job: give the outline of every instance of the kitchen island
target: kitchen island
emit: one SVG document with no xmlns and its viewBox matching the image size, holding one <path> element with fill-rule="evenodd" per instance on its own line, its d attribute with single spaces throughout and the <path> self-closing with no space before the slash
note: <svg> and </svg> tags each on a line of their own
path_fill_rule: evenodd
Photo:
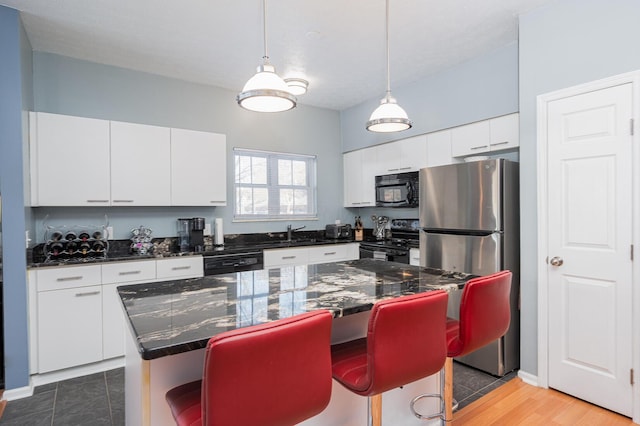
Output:
<svg viewBox="0 0 640 426">
<path fill-rule="evenodd" d="M 329 309 L 333 315 L 332 344 L 364 336 L 366 332 L 368 314 L 374 303 L 384 299 L 440 289 L 459 290 L 470 277 L 469 275 L 388 262 L 363 259 L 354 261 L 251 271 L 189 279 L 118 287 L 130 331 L 126 344 L 125 390 L 127 425 L 169 425 L 173 423 L 164 395 L 169 388 L 201 378 L 205 346 L 210 337 L 225 331 L 275 320 L 318 309 Z M 366 399 L 349 392 L 334 382 L 331 404 L 323 413 L 303 423 L 307 425 L 337 425 L 366 424 Z M 408 407 L 410 399 L 418 394 L 436 392 L 439 386 L 438 377 L 430 377 L 384 394 L 383 414 L 391 423 L 400 421 L 404 424 L 426 424 L 411 416 Z M 419 409 L 424 412 L 437 411 L 437 404 L 430 403 Z M 247 400 L 247 409 L 251 409 L 251 399 L 261 396 L 237 395 Z"/>
</svg>

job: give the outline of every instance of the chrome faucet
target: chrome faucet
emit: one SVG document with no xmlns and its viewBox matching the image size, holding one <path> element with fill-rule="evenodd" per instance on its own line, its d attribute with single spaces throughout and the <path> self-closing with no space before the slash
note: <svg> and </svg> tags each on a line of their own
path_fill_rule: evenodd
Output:
<svg viewBox="0 0 640 426">
<path fill-rule="evenodd" d="M 292 239 L 292 233 L 296 231 L 300 230 L 306 227 L 307 226 L 302 226 L 298 228 L 293 228 L 292 230 L 292 226 L 290 223 L 287 227 L 287 241 L 291 241 Z"/>
</svg>

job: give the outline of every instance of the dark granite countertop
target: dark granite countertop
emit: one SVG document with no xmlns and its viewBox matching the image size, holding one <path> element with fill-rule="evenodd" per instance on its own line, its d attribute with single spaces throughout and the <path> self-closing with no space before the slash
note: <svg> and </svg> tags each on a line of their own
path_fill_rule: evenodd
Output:
<svg viewBox="0 0 640 426">
<path fill-rule="evenodd" d="M 377 300 L 439 289 L 461 288 L 473 276 L 389 262 L 362 259 L 351 261 L 243 272 L 164 282 L 122 286 L 118 288 L 130 328 L 137 339 L 141 358 L 149 360 L 205 347 L 209 338 L 225 331 L 275 320 L 318 309 L 329 309 L 335 318 L 370 310 Z"/>
<path fill-rule="evenodd" d="M 144 254 L 130 253 L 130 240 L 114 240 L 109 242 L 109 250 L 106 256 L 95 258 L 63 259 L 59 260 L 49 259 L 43 254 L 44 244 L 39 244 L 27 253 L 29 268 L 53 267 L 72 265 L 83 265 L 106 262 L 137 260 L 196 255 L 213 256 L 268 249 L 300 247 L 317 245 L 340 244 L 356 242 L 352 239 L 326 239 L 323 231 L 301 231 L 295 233 L 291 241 L 286 240 L 286 233 L 242 234 L 233 234 L 225 235 L 225 243 L 222 247 L 205 243 L 205 251 L 181 253 L 177 252 L 177 243 L 175 237 L 157 238 L 153 240 L 157 249 L 151 254 Z M 158 250 L 162 244 L 164 250 Z"/>
</svg>

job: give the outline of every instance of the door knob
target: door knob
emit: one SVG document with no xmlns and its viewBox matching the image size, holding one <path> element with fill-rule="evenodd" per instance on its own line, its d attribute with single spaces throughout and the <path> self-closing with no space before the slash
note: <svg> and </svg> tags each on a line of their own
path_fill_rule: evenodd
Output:
<svg viewBox="0 0 640 426">
<path fill-rule="evenodd" d="M 558 267 L 563 265 L 563 259 L 560 257 L 556 256 L 556 257 L 551 258 L 549 263 L 553 266 L 554 266 Z"/>
</svg>

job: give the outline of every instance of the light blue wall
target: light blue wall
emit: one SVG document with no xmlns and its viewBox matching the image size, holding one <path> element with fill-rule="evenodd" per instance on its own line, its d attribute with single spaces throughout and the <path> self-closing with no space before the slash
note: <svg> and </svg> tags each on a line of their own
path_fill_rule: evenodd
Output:
<svg viewBox="0 0 640 426">
<path fill-rule="evenodd" d="M 306 225 L 308 229 L 324 229 L 324 224 L 348 218 L 346 210 L 342 208 L 342 161 L 340 137 L 340 117 L 337 111 L 299 105 L 296 109 L 280 114 L 263 114 L 246 111 L 236 105 L 236 92 L 135 71 L 78 60 L 53 54 L 34 52 L 34 85 L 35 109 L 39 111 L 224 133 L 227 137 L 228 165 L 227 188 L 228 206 L 211 208 L 34 208 L 39 242 L 43 237 L 42 224 L 48 214 L 47 224 L 82 224 L 95 223 L 106 214 L 114 228 L 116 238 L 128 238 L 132 228 L 144 225 L 152 227 L 155 236 L 172 236 L 176 234 L 175 218 L 181 217 L 204 216 L 210 223 L 214 217 L 223 217 L 225 233 L 281 232 L 286 229 L 287 222 L 232 223 L 233 147 L 249 148 L 317 155 L 318 195 L 318 221 L 301 221 L 295 225 Z M 152 155 L 149 161 L 133 178 L 153 179 L 154 174 L 164 172 L 154 169 Z M 194 190 L 205 185 L 215 185 L 215 182 L 194 182 Z"/>
<path fill-rule="evenodd" d="M 30 50 L 17 11 L 0 6 L 0 130 L 0 190 L 2 195 L 3 283 L 5 378 L 5 388 L 12 389 L 27 386 L 29 381 L 27 319 L 26 259 L 23 242 L 25 237 L 25 218 L 23 174 L 23 125 L 24 109 L 29 108 L 29 90 L 23 95 L 23 87 L 29 85 L 31 69 L 23 69 L 29 65 L 23 54 L 24 50 Z"/>
<path fill-rule="evenodd" d="M 378 96 L 341 112 L 341 133 L 344 152 L 416 135 L 423 134 L 518 111 L 518 46 L 516 42 L 433 75 L 425 77 L 411 84 L 400 87 L 392 87 L 393 96 L 406 111 L 413 123 L 413 127 L 407 131 L 393 134 L 377 134 L 365 130 L 365 123 L 384 95 L 383 87 Z"/>
<path fill-rule="evenodd" d="M 640 55 L 635 45 L 640 38 L 640 0 L 561 0 L 522 16 L 520 20 L 520 125 L 521 235 L 521 274 L 522 303 L 521 320 L 522 333 L 521 370 L 537 375 L 537 266 L 541 259 L 537 259 L 536 247 L 537 237 L 537 195 L 536 96 L 552 91 L 622 73 L 640 69 Z"/>
</svg>

